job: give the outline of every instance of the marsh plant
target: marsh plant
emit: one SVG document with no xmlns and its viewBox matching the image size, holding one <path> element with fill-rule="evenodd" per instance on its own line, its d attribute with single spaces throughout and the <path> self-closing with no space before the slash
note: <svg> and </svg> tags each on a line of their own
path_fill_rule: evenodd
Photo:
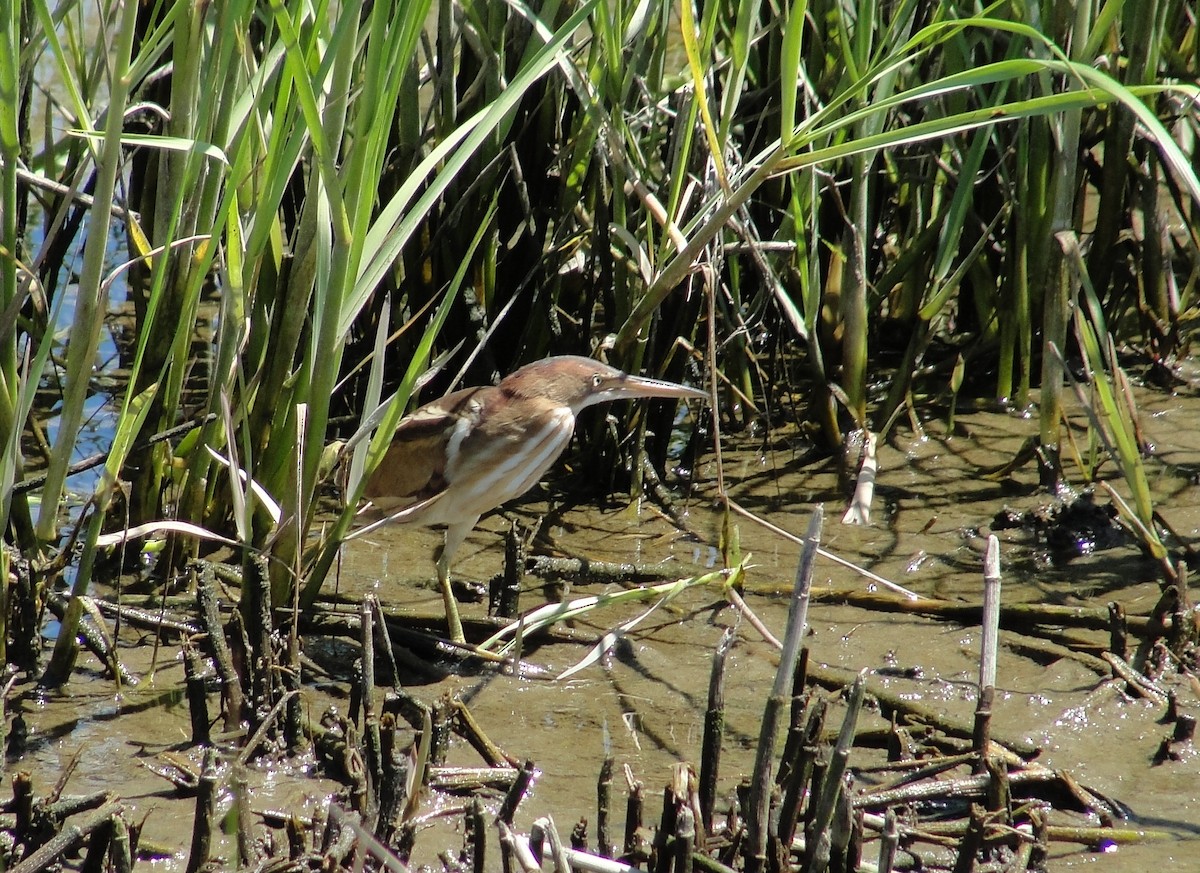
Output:
<svg viewBox="0 0 1200 873">
<path fill-rule="evenodd" d="M 107 2 L 27 0 L 0 11 L 0 470 L 5 567 L 28 560 L 27 600 L 62 569 L 64 537 L 79 545 L 73 590 L 86 591 L 108 533 L 127 526 L 162 544 L 159 570 L 176 569 L 210 531 L 265 556 L 275 602 L 320 589 L 369 470 L 431 361 L 448 352 L 434 386 L 483 381 L 549 352 L 593 352 L 599 343 L 617 366 L 684 379 L 689 359 L 712 368 L 721 393 L 719 425 L 744 425 L 764 396 L 774 417 L 804 385 L 800 415 L 830 449 L 854 426 L 886 431 L 902 412 L 965 389 L 1023 408 L 1040 397 L 1043 457 L 1057 470 L 1063 358 L 1071 356 L 1077 277 L 1055 235 L 1072 230 L 1083 241 L 1086 272 L 1110 337 L 1095 336 L 1096 350 L 1127 341 L 1167 369 L 1183 347 L 1200 264 L 1197 254 L 1197 26 L 1193 4 L 1179 0 L 967 4 L 817 0 L 786 3 L 548 2 Z M 111 423 L 102 470 L 75 514 L 60 511 L 81 431 L 99 401 Z M 332 438 L 355 431 L 382 404 L 348 469 L 345 512 L 329 525 L 317 523 Z M 125 300 L 133 317 L 113 380 L 97 372 L 97 349 L 112 309 Z M 1105 359 L 1087 347 L 1090 379 L 1111 380 Z M 75 638 L 60 634 L 59 679 Z"/>
</svg>

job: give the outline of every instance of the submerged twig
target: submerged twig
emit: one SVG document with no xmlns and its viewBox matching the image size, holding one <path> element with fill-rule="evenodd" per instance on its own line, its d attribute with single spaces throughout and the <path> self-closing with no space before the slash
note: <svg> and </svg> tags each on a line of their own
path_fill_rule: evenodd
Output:
<svg viewBox="0 0 1200 873">
<path fill-rule="evenodd" d="M 101 598 L 94 598 L 94 605 L 101 614 L 114 617 L 131 626 L 155 633 L 170 632 L 181 635 L 194 635 L 200 632 L 200 628 L 195 623 L 179 617 L 171 617 L 164 615 L 161 607 L 155 610 L 144 609 Z"/>
<path fill-rule="evenodd" d="M 528 574 L 544 578 L 555 578 L 566 577 L 580 583 L 601 582 L 617 582 L 623 584 L 671 580 L 679 577 L 679 564 L 673 561 L 664 561 L 657 564 L 628 563 L 600 561 L 583 558 L 569 558 L 535 555 L 526 560 L 525 569 Z"/>
<path fill-rule="evenodd" d="M 1166 705 L 1169 697 L 1152 681 L 1137 671 L 1125 661 L 1109 651 L 1100 656 L 1111 666 L 1115 676 L 1125 681 L 1127 688 L 1135 695 L 1149 699 L 1160 705 Z"/>
<path fill-rule="evenodd" d="M 882 593 L 843 589 L 815 588 L 812 595 L 813 602 L 845 604 L 872 610 L 924 615 L 976 625 L 981 621 L 982 604 L 971 604 L 934 598 L 922 597 L 915 599 L 899 598 Z M 1040 603 L 1010 603 L 1001 606 L 1001 626 L 1008 628 L 1020 625 L 1042 624 L 1108 631 L 1110 624 L 1108 609 Z M 1129 616 L 1128 627 L 1133 633 L 1146 634 L 1151 619 L 1146 616 Z"/>
<path fill-rule="evenodd" d="M 765 642 L 778 649 L 782 647 L 782 642 L 778 640 L 765 624 L 749 606 L 734 587 L 726 588 L 726 597 L 742 617 L 758 632 Z"/>
<path fill-rule="evenodd" d="M 464 702 L 456 698 L 450 701 L 450 705 L 455 715 L 460 733 L 491 767 L 505 767 L 516 768 L 519 760 L 507 754 L 489 738 Z"/>
<path fill-rule="evenodd" d="M 879 704 L 884 717 L 889 717 L 894 712 L 936 727 L 949 736 L 970 740 L 973 736 L 973 726 L 941 710 L 909 698 L 878 683 L 867 681 L 866 693 Z M 855 674 L 841 668 L 809 666 L 809 678 L 817 684 L 830 689 L 841 689 L 851 683 Z M 1040 746 L 1027 741 L 1010 737 L 998 739 L 993 734 L 993 740 L 1023 757 L 1032 757 L 1040 751 Z"/>
<path fill-rule="evenodd" d="M 1099 657 L 1073 649 L 1068 646 L 1012 630 L 1007 630 L 1004 639 L 1004 649 L 1043 665 L 1062 660 L 1073 661 L 1099 676 L 1107 678 L 1112 672 L 1109 664 Z"/>
<path fill-rule="evenodd" d="M 818 546 L 817 554 L 864 577 L 886 588 L 911 600 L 917 600 L 919 595 L 840 556 Z M 729 505 L 735 511 L 777 534 L 795 543 L 803 544 L 804 540 L 740 506 L 734 501 L 730 500 Z"/>
</svg>

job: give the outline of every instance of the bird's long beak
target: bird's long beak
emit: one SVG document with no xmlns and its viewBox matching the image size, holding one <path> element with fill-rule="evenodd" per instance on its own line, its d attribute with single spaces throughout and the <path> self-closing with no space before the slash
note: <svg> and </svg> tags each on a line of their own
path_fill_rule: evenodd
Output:
<svg viewBox="0 0 1200 873">
<path fill-rule="evenodd" d="M 624 375 L 621 379 L 615 380 L 601 391 L 608 399 L 670 398 L 687 399 L 709 399 L 709 394 L 702 390 L 667 381 L 628 375 Z"/>
</svg>

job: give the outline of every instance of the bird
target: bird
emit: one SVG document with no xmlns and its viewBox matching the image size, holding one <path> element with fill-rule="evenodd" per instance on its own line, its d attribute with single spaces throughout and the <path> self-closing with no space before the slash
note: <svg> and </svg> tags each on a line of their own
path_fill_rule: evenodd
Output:
<svg viewBox="0 0 1200 873">
<path fill-rule="evenodd" d="M 647 398 L 708 399 L 707 392 L 676 383 L 631 375 L 604 363 L 583 356 L 554 356 L 528 364 L 491 386 L 464 388 L 420 407 L 399 421 L 390 446 L 366 480 L 363 492 L 369 507 L 386 514 L 382 519 L 358 531 L 357 535 L 391 522 L 446 526 L 443 543 L 435 563 L 451 640 L 460 644 L 466 642 L 450 582 L 450 565 L 454 555 L 482 515 L 525 493 L 546 473 L 568 446 L 578 414 L 585 408 L 608 401 Z"/>
</svg>

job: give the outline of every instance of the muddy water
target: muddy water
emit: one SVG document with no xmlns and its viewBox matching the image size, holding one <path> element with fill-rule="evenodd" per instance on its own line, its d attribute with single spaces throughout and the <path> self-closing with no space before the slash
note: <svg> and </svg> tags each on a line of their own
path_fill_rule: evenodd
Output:
<svg viewBox="0 0 1200 873">
<path fill-rule="evenodd" d="M 542 773 L 516 819 L 521 830 L 547 811 L 565 831 L 582 817 L 595 823 L 595 782 L 607 750 L 617 763 L 614 791 L 617 839 L 623 818 L 623 766 L 657 798 L 676 761 L 697 761 L 712 649 L 728 627 L 737 628 L 727 684 L 727 729 L 721 789 L 728 792 L 750 769 L 764 702 L 776 665 L 775 651 L 729 609 L 716 588 L 692 590 L 646 619 L 607 658 L 564 681 L 549 679 L 587 654 L 587 645 L 544 645 L 528 657 L 547 671 L 541 677 L 461 676 L 409 689 L 427 702 L 449 692 L 461 695 L 492 739 L 512 757 L 533 760 Z M 826 504 L 825 547 L 923 595 L 974 602 L 980 599 L 980 558 L 984 537 L 1001 509 L 1029 510 L 1043 504 L 1032 465 L 996 482 L 978 473 L 1011 458 L 1036 422 L 998 412 L 959 414 L 960 433 L 949 439 L 936 421 L 920 439 L 908 432 L 879 450 L 880 470 L 872 525 L 854 528 L 837 523 L 845 500 L 830 464 L 800 468 L 796 440 L 779 433 L 765 452 L 752 449 L 728 454 L 725 473 L 731 497 L 779 526 L 802 534 L 814 502 Z M 1128 827 L 1160 831 L 1168 836 L 1101 855 L 1055 845 L 1050 868 L 1131 871 L 1180 864 L 1200 852 L 1200 780 L 1191 748 L 1179 760 L 1153 767 L 1152 755 L 1169 728 L 1157 723 L 1161 708 L 1133 699 L 1073 661 L 1037 663 L 1009 648 L 1001 648 L 994 730 L 998 736 L 1031 740 L 1043 746 L 1042 763 L 1070 770 L 1082 784 L 1131 808 Z M 141 765 L 184 743 L 190 731 L 177 650 L 161 650 L 156 671 L 136 690 L 119 693 L 86 663 L 63 693 L 23 703 L 32 741 L 29 752 L 7 769 L 30 769 L 44 792 L 73 754 L 81 755 L 67 792 L 110 788 L 147 816 L 145 839 L 180 850 L 175 860 L 155 863 L 159 869 L 182 869 L 189 838 L 192 802 L 176 800 L 168 785 Z M 811 608 L 809 645 L 815 662 L 852 673 L 868 669 L 872 681 L 968 721 L 973 709 L 979 633 L 972 627 L 824 602 Z M 713 567 L 718 536 L 711 485 L 689 498 L 686 512 L 697 539 L 682 536 L 652 507 L 558 512 L 535 550 L 614 561 L 675 561 L 681 576 Z M 1055 567 L 1026 530 L 1000 530 L 1005 573 L 1003 600 L 1099 606 L 1117 600 L 1130 614 L 1147 612 L 1158 597 L 1153 568 L 1127 543 Z M 429 581 L 436 533 L 393 527 L 350 548 L 339 579 L 340 592 L 354 600 L 373 590 L 392 608 L 437 615 L 441 601 Z M 1147 397 L 1142 400 L 1146 431 L 1158 454 L 1151 469 L 1163 513 L 1183 539 L 1200 534 L 1200 492 L 1192 482 L 1200 466 L 1200 409 L 1194 399 Z M 746 601 L 770 628 L 781 630 L 798 548 L 745 520 L 739 524 L 742 551 L 752 554 Z M 294 768 L 250 774 L 255 809 L 309 807 L 333 786 L 309 777 L 306 761 Z M 504 518 L 486 518 L 461 551 L 454 572 L 464 579 L 486 580 L 500 568 Z M 437 852 L 461 844 L 449 817 L 418 836 L 415 860 L 434 864 Z M 816 583 L 827 590 L 863 590 L 869 583 L 841 567 L 822 561 Z M 639 613 L 626 606 L 575 624 L 581 638 L 594 637 Z M 531 609 L 547 596 L 539 579 L 526 579 L 521 606 Z M 1104 647 L 1107 637 L 1096 632 L 1064 631 L 1067 641 Z M 465 744 L 453 746 L 450 763 L 477 765 L 478 760 Z M 133 669 L 147 671 L 148 645 L 128 650 Z M 535 500 L 514 512 L 529 523 L 548 508 Z M 304 699 L 315 716 L 331 701 L 314 689 Z M 1197 711 L 1195 691 L 1179 687 L 1186 710 Z M 882 753 L 865 750 L 851 764 L 878 763 Z M 604 585 L 572 587 L 569 595 L 600 593 Z M 696 477 L 711 484 L 716 474 L 709 464 Z M 867 714 L 864 727 L 884 725 L 878 714 Z M 464 604 L 464 616 L 479 614 L 483 607 Z M 428 810 L 453 801 L 435 797 Z"/>
</svg>

